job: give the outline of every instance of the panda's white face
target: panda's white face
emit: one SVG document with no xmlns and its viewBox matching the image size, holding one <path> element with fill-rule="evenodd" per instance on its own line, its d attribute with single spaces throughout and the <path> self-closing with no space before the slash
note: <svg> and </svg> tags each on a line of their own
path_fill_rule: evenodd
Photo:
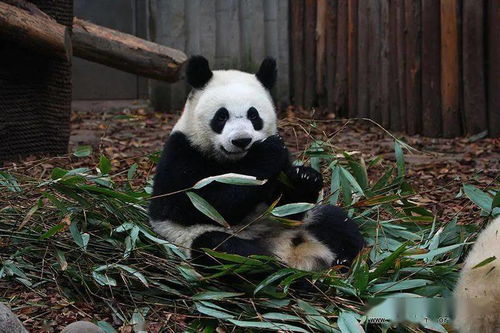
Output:
<svg viewBox="0 0 500 333">
<path fill-rule="evenodd" d="M 269 92 L 260 82 L 255 75 L 234 70 L 212 71 L 213 76 L 202 89 L 193 89 L 187 101 L 181 117 L 174 129 L 182 132 L 187 135 L 191 142 L 203 152 L 220 160 L 237 160 L 243 158 L 254 143 L 262 140 L 276 133 L 276 112 Z"/>
</svg>

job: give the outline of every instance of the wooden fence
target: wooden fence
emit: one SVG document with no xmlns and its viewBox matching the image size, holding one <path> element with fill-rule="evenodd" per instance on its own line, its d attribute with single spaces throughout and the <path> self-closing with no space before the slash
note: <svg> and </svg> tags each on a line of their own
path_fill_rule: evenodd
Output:
<svg viewBox="0 0 500 333">
<path fill-rule="evenodd" d="M 150 36 L 153 41 L 183 50 L 188 55 L 201 54 L 207 57 L 213 69 L 226 69 L 233 68 L 251 72 L 256 72 L 265 56 L 271 56 L 276 58 L 279 65 L 279 78 L 273 95 L 278 104 L 284 105 L 289 103 L 289 37 L 288 28 L 289 0 L 149 0 L 150 6 Z M 172 85 L 153 81 L 151 85 L 151 99 L 155 109 L 171 110 L 182 109 L 189 88 L 184 81 Z"/>
<path fill-rule="evenodd" d="M 294 104 L 313 107 L 345 117 L 369 117 L 389 129 L 434 137 L 440 136 L 449 137 L 488 131 L 490 136 L 500 136 L 500 0 L 292 0 L 290 4 L 291 96 Z"/>
</svg>

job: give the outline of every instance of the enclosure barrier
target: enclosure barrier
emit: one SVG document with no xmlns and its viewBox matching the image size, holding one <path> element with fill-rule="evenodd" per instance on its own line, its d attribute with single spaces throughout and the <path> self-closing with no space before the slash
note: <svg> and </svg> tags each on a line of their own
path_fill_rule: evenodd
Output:
<svg viewBox="0 0 500 333">
<path fill-rule="evenodd" d="M 490 136 L 500 137 L 500 1 L 452 0 L 294 0 L 290 2 L 291 80 L 291 96 L 294 104 L 317 108 L 345 117 L 367 117 L 379 122 L 388 129 L 433 137 L 450 137 L 488 132 Z"/>
</svg>

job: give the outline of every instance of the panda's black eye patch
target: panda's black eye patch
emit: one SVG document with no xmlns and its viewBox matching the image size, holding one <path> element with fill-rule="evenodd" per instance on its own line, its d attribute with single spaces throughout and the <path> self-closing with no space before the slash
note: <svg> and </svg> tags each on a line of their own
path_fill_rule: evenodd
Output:
<svg viewBox="0 0 500 333">
<path fill-rule="evenodd" d="M 223 107 L 219 109 L 218 109 L 211 121 L 210 125 L 213 131 L 219 134 L 223 132 L 222 131 L 224 127 L 226 122 L 229 118 L 229 113 L 227 109 Z"/>
<path fill-rule="evenodd" d="M 259 114 L 259 113 L 255 107 L 250 107 L 247 112 L 247 118 L 251 121 L 253 126 L 256 131 L 261 130 L 263 127 L 263 121 Z"/>
</svg>

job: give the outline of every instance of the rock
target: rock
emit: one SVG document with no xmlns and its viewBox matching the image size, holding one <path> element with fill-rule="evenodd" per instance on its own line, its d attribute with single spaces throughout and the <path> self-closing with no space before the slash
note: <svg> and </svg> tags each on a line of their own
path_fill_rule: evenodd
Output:
<svg viewBox="0 0 500 333">
<path fill-rule="evenodd" d="M 27 331 L 19 320 L 6 305 L 0 303 L 0 333 L 28 333 Z"/>
<path fill-rule="evenodd" d="M 103 330 L 96 325 L 90 322 L 84 321 L 79 321 L 68 325 L 60 332 L 63 333 L 105 333 L 104 330 Z"/>
</svg>

